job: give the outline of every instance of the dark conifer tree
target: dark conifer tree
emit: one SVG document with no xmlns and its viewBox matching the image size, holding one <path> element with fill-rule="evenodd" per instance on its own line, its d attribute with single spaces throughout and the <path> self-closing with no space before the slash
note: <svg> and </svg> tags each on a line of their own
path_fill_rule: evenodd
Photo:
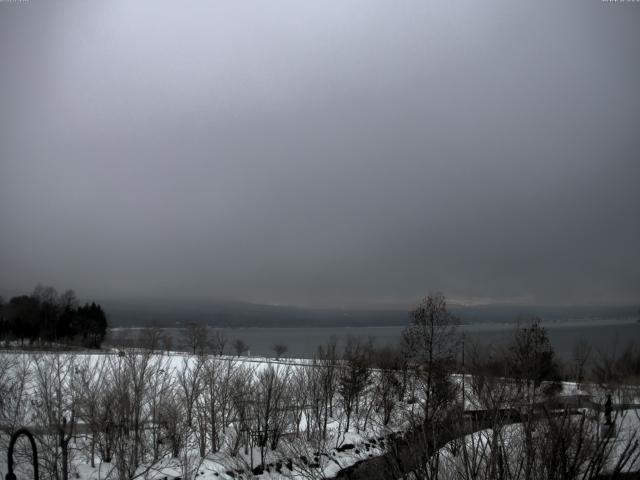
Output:
<svg viewBox="0 0 640 480">
<path fill-rule="evenodd" d="M 22 341 L 27 340 L 31 343 L 38 341 L 49 343 L 54 342 L 75 343 L 91 348 L 99 348 L 106 335 L 107 325 L 106 314 L 100 305 L 94 302 L 78 307 L 75 298 L 75 294 L 69 290 L 60 297 L 53 288 L 39 285 L 32 294 L 13 297 L 7 304 L 0 302 L 0 339 L 18 339 Z"/>
</svg>

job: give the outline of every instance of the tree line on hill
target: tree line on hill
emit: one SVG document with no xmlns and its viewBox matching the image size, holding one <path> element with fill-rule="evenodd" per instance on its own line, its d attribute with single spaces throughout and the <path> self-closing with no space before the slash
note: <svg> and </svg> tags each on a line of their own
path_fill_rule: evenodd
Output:
<svg viewBox="0 0 640 480">
<path fill-rule="evenodd" d="M 55 344 L 76 345 L 88 348 L 99 348 L 104 340 L 107 329 L 107 317 L 102 307 L 95 302 L 80 304 L 77 299 L 73 290 L 67 290 L 60 295 L 54 287 L 38 285 L 30 295 L 21 295 L 12 297 L 7 303 L 0 296 L 0 341 L 10 342 L 17 341 L 23 346 L 27 341 L 29 345 L 40 344 Z"/>
</svg>

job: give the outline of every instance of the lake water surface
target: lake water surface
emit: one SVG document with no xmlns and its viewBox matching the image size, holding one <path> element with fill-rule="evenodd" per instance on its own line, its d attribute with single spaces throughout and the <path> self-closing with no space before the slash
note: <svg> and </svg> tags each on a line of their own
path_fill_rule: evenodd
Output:
<svg viewBox="0 0 640 480">
<path fill-rule="evenodd" d="M 394 345 L 399 341 L 403 327 L 387 327 L 304 328 L 252 328 L 224 329 L 230 345 L 238 337 L 248 344 L 252 355 L 273 355 L 272 347 L 277 343 L 288 346 L 288 357 L 308 357 L 313 355 L 319 345 L 326 344 L 333 336 L 343 345 L 350 336 L 366 340 L 371 339 L 375 345 Z M 599 350 L 607 352 L 623 348 L 630 342 L 640 342 L 640 324 L 635 321 L 590 321 L 588 322 L 570 322 L 545 324 L 552 345 L 559 356 L 566 358 L 571 358 L 575 344 L 583 339 L 592 347 L 594 352 Z M 476 324 L 457 327 L 465 336 L 465 342 L 475 342 L 486 345 L 491 344 L 503 344 L 512 339 L 516 324 Z"/>
<path fill-rule="evenodd" d="M 392 326 L 390 327 L 364 327 L 322 328 L 318 327 L 300 328 L 228 328 L 222 329 L 227 339 L 227 350 L 231 351 L 231 345 L 237 339 L 241 339 L 249 346 L 251 355 L 262 356 L 273 356 L 273 345 L 278 344 L 286 345 L 288 349 L 286 356 L 303 358 L 312 356 L 319 345 L 325 344 L 335 337 L 342 346 L 350 336 L 365 340 L 371 339 L 375 345 L 394 345 L 399 341 L 403 327 Z M 586 341 L 594 351 L 611 352 L 625 347 L 630 343 L 640 342 L 640 324 L 634 319 L 627 320 L 598 320 L 543 323 L 548 332 L 551 343 L 558 355 L 567 359 L 571 358 L 575 344 L 582 340 Z M 465 342 L 469 344 L 475 342 L 486 345 L 497 345 L 506 343 L 512 338 L 516 324 L 487 324 L 461 325 L 458 330 L 465 335 Z M 175 346 L 179 346 L 181 337 L 181 329 L 165 329 L 171 332 Z M 118 336 L 133 335 L 132 329 L 117 329 L 113 334 Z"/>
</svg>

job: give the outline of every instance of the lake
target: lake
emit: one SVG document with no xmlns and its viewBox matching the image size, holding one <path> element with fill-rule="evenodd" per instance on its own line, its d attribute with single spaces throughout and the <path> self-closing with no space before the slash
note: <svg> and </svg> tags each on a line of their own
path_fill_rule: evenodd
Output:
<svg viewBox="0 0 640 480">
<path fill-rule="evenodd" d="M 227 350 L 231 351 L 231 345 L 237 339 L 241 339 L 249 346 L 251 356 L 273 356 L 273 347 L 276 343 L 286 345 L 288 350 L 285 356 L 303 358 L 313 356 L 318 346 L 329 342 L 334 336 L 342 346 L 349 337 L 356 337 L 365 341 L 369 339 L 377 346 L 396 344 L 399 340 L 404 327 L 392 326 L 390 327 L 364 327 L 322 328 L 318 327 L 300 328 L 224 328 L 219 330 L 223 331 L 227 339 Z M 575 344 L 583 339 L 592 347 L 594 353 L 598 351 L 609 352 L 621 349 L 630 343 L 640 342 L 640 324 L 635 319 L 572 321 L 547 323 L 542 324 L 547 330 L 552 345 L 559 356 L 567 359 L 571 358 Z M 494 324 L 483 323 L 459 326 L 459 332 L 464 333 L 467 344 L 474 342 L 486 345 L 497 345 L 507 343 L 512 337 L 517 324 Z M 117 338 L 133 338 L 136 329 L 113 329 L 110 335 L 113 343 L 117 345 Z M 179 348 L 182 339 L 181 328 L 162 329 L 174 338 L 174 346 Z"/>
</svg>

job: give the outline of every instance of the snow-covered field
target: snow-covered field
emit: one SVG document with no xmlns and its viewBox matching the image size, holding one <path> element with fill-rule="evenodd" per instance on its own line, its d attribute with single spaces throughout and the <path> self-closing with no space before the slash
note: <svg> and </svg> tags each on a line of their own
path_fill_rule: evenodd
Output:
<svg viewBox="0 0 640 480">
<path fill-rule="evenodd" d="M 122 352 L 68 354 L 4 352 L 0 354 L 0 390 L 2 394 L 0 417 L 0 446 L 6 452 L 8 433 L 23 425 L 38 432 L 42 478 L 53 478 L 60 465 L 60 435 L 67 439 L 71 478 L 82 480 L 109 480 L 123 477 L 149 480 L 266 478 L 328 478 L 354 463 L 383 454 L 390 435 L 408 430 L 420 409 L 412 383 L 402 386 L 394 373 L 390 381 L 384 371 L 373 370 L 361 378 L 344 366 L 301 359 L 250 358 L 231 356 L 203 356 L 128 351 Z M 444 476 L 463 470 L 469 455 L 458 455 L 461 447 L 489 458 L 494 432 L 488 428 L 442 447 L 440 467 Z M 640 424 L 639 410 L 631 410 L 618 417 L 619 444 L 613 444 L 611 459 L 619 458 L 624 441 L 637 434 Z M 469 376 L 452 375 L 460 400 L 464 399 L 465 410 L 485 409 Z M 563 382 L 560 396 L 588 395 L 597 403 L 604 403 L 605 392 L 599 387 Z M 509 445 L 517 459 L 523 436 L 521 424 L 512 424 L 500 431 L 502 446 Z M 617 389 L 613 394 L 614 403 L 638 403 L 638 389 Z M 6 457 L 0 455 L 0 475 L 6 475 Z M 17 469 L 29 476 L 25 457 Z M 590 428 L 598 429 L 599 419 L 594 417 Z M 634 462 L 626 470 L 640 469 Z"/>
<path fill-rule="evenodd" d="M 309 360 L 224 356 L 202 357 L 178 353 L 146 355 L 128 352 L 125 356 L 114 353 L 65 354 L 4 352 L 0 358 L 0 384 L 15 397 L 12 401 L 2 402 L 0 445 L 6 448 L 9 431 L 24 426 L 41 433 L 40 438 L 51 437 L 39 445 L 46 450 L 56 439 L 57 420 L 64 418 L 75 427 L 66 430 L 72 437 L 70 441 L 71 477 L 85 480 L 101 480 L 118 477 L 118 463 L 102 461 L 96 449 L 91 463 L 90 446 L 92 428 L 89 401 L 99 401 L 99 394 L 109 391 L 109 383 L 114 381 L 114 371 L 137 378 L 143 357 L 147 358 L 148 363 L 143 381 L 150 398 L 144 398 L 142 420 L 146 423 L 145 434 L 159 436 L 166 434 L 164 427 L 153 428 L 147 425 L 162 423 L 159 416 L 153 412 L 154 395 L 174 398 L 178 404 L 187 402 L 190 388 L 197 391 L 196 396 L 205 397 L 209 369 L 218 368 L 218 391 L 211 394 L 229 395 L 226 407 L 233 411 L 233 376 L 245 376 L 250 389 L 270 388 L 266 384 L 273 374 L 282 383 L 272 386 L 276 391 L 279 384 L 286 391 L 286 400 L 272 406 L 274 419 L 240 419 L 238 410 L 229 414 L 220 429 L 215 452 L 207 451 L 200 457 L 197 411 L 205 415 L 208 406 L 204 398 L 194 400 L 194 413 L 187 414 L 184 405 L 174 412 L 176 424 L 187 422 L 187 415 L 194 416 L 192 427 L 181 433 L 184 437 L 173 456 L 169 447 L 154 460 L 141 461 L 134 477 L 149 479 L 166 479 L 190 477 L 207 479 L 248 478 L 320 478 L 333 476 L 340 470 L 356 462 L 383 453 L 386 434 L 404 428 L 399 409 L 385 426 L 370 404 L 364 413 L 364 401 L 352 415 L 350 428 L 345 428 L 344 410 L 334 390 L 333 411 L 326 414 L 326 437 L 318 442 L 316 434 L 319 427 L 310 417 L 317 409 L 300 403 L 298 388 L 307 376 L 303 372 L 320 368 Z M 280 429 L 276 450 L 259 446 L 259 439 L 240 440 L 246 427 L 259 431 L 263 420 L 266 426 Z M 255 402 L 266 401 L 259 391 L 247 392 Z M 264 415 L 260 406 L 250 406 L 252 416 Z M 6 475 L 6 459 L 0 456 L 0 475 Z M 25 381 L 18 389 L 8 384 L 20 377 Z M 197 374 L 202 385 L 189 385 Z M 57 399 L 55 390 L 58 385 L 63 391 Z M 283 418 L 277 418 L 279 409 L 285 411 Z M 47 394 L 53 398 L 42 402 L 42 396 Z M 90 389 L 85 401 L 83 389 Z M 42 429 L 50 430 L 51 435 L 43 434 Z"/>
</svg>

